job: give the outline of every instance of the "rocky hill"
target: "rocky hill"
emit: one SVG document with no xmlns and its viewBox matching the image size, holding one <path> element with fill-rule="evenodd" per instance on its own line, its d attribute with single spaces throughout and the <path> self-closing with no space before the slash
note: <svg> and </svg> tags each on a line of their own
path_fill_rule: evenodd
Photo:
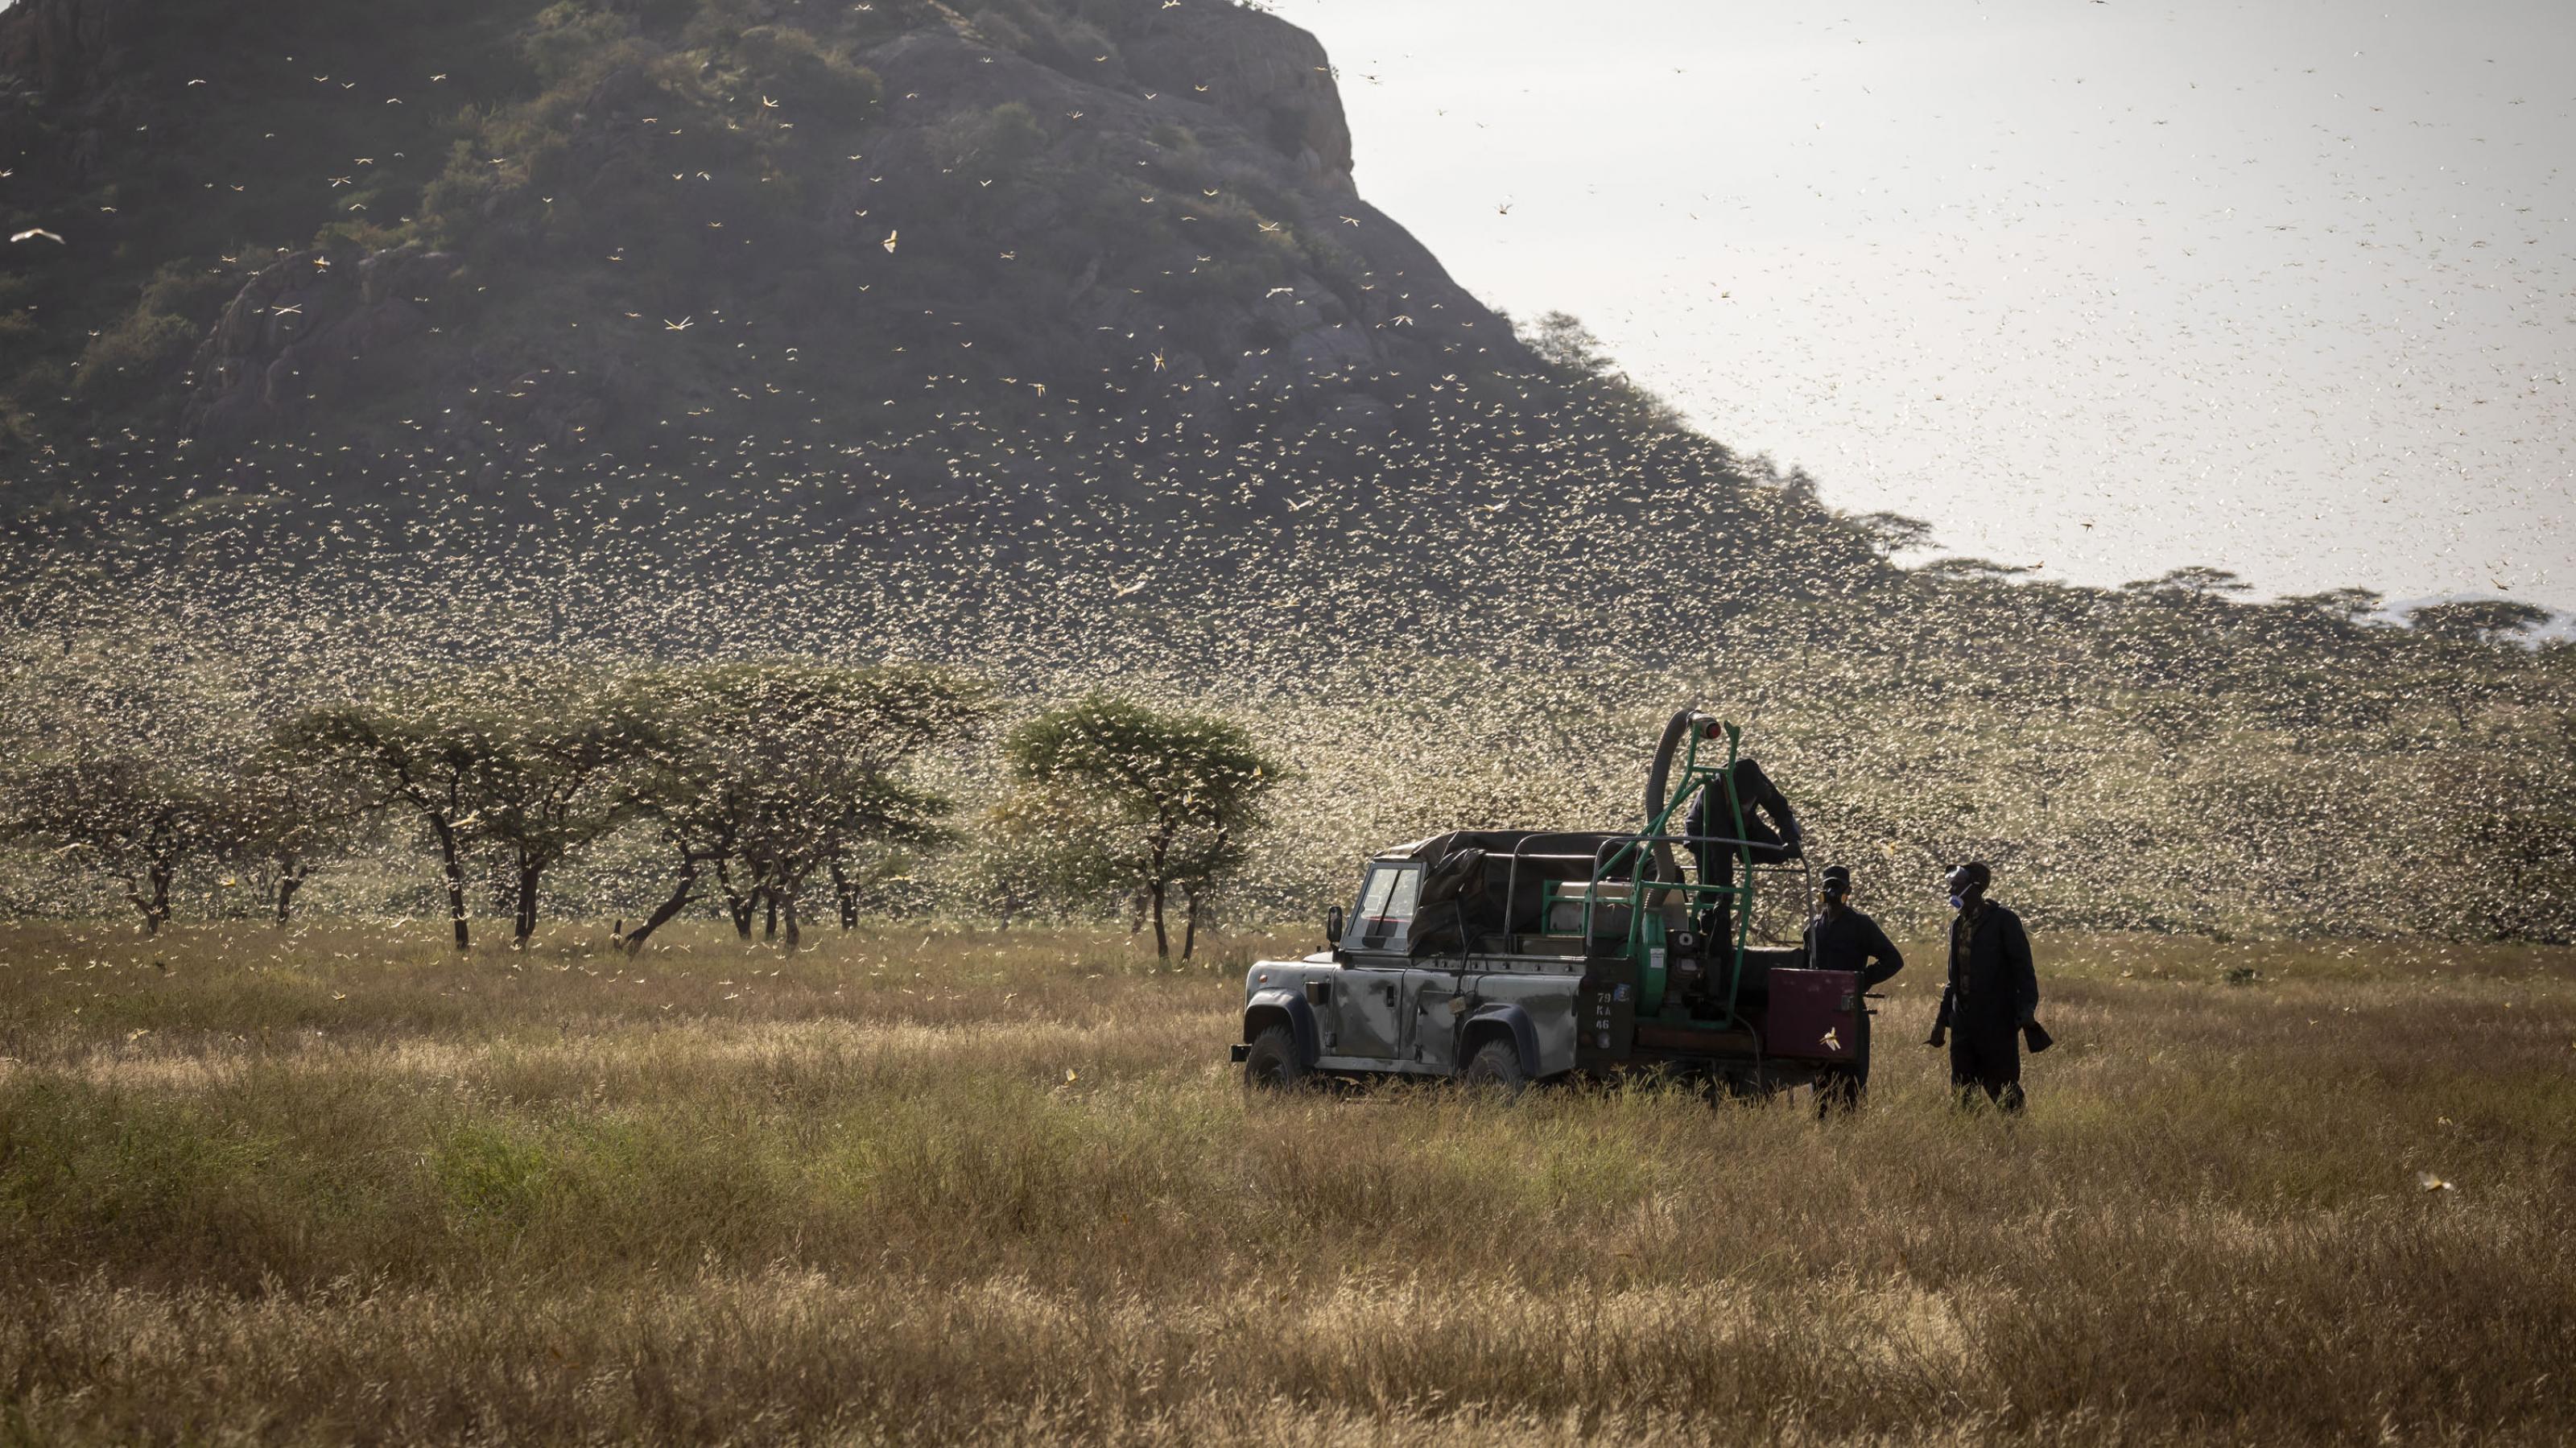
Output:
<svg viewBox="0 0 2576 1448">
<path fill-rule="evenodd" d="M 1387 413 L 1396 383 L 1529 370 L 1512 332 L 1354 188 L 1352 143 L 1324 51 L 1303 31 L 1225 0 L 1009 0 L 968 13 L 931 0 L 623 0 L 343 6 L 291 0 L 217 10 L 173 0 L 27 0 L 0 17 L 0 221 L 52 233 L 5 250 L 10 435 L 20 449 L 116 427 L 186 437 L 203 453 L 305 437 L 509 454 L 540 443 L 563 453 L 667 445 L 675 430 L 850 441 L 968 405 L 1030 416 L 1060 408 L 1185 419 L 1215 436 L 1241 437 L 1262 404 L 1362 425 Z"/>
<path fill-rule="evenodd" d="M 0 429 L 12 459 L 0 495 L 9 524 L 56 539 L 222 528 L 231 551 L 272 552 L 311 508 L 454 540 L 456 508 L 518 507 L 598 525 L 609 497 L 665 563 L 775 535 L 935 571 L 997 563 L 1151 579 L 1160 596 L 1340 556 L 1346 593 L 1485 601 L 1577 621 L 1609 592 L 1645 607 L 1837 588 L 1883 567 L 1865 539 L 1796 485 L 1685 431 L 1574 344 L 1533 351 L 1356 189 L 1353 145 L 1326 55 L 1309 34 L 1228 0 L 999 0 L 970 12 L 931 0 L 409 0 L 370 8 L 292 0 L 218 12 L 176 0 L 27 0 L 0 16 L 0 226 L 44 233 L 0 251 Z"/>
</svg>

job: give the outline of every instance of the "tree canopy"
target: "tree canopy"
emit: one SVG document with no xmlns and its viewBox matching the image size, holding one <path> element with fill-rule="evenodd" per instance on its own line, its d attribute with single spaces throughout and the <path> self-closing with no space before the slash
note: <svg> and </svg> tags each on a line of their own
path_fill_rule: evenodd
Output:
<svg viewBox="0 0 2576 1448">
<path fill-rule="evenodd" d="M 2494 599 L 2457 601 L 2421 606 L 2407 615 L 2410 626 L 2427 635 L 2450 640 L 2489 643 L 2519 637 L 2548 622 L 2552 615 L 2548 609 L 2515 600 Z"/>
<path fill-rule="evenodd" d="M 1177 885 L 1189 895 L 1192 937 L 1202 897 L 1242 863 L 1245 836 L 1263 822 L 1262 805 L 1286 768 L 1259 749 L 1241 726 L 1211 716 L 1160 712 L 1103 694 L 1031 718 L 1012 733 L 1004 747 L 1008 769 L 1019 788 L 1006 810 L 1006 821 L 1059 847 L 1040 851 L 1060 878 L 1116 880 L 1131 890 L 1154 929 L 1158 956 L 1171 954 L 1165 910 L 1168 891 Z M 1062 863 L 1066 850 L 1089 865 Z"/>
<path fill-rule="evenodd" d="M 815 873 L 845 865 L 864 844 L 919 844 L 936 838 L 952 800 L 899 778 L 899 768 L 932 746 L 964 737 L 985 715 L 989 692 L 978 684 L 940 671 L 908 667 L 859 668 L 799 661 L 765 661 L 647 674 L 627 686 L 631 707 L 653 722 L 658 744 L 631 792 L 634 805 L 653 820 L 677 861 L 673 894 L 628 940 L 630 950 L 693 899 L 703 871 L 713 871 L 738 931 L 747 936 L 760 903 L 777 905 L 792 946 L 801 930 L 800 902 Z"/>
</svg>

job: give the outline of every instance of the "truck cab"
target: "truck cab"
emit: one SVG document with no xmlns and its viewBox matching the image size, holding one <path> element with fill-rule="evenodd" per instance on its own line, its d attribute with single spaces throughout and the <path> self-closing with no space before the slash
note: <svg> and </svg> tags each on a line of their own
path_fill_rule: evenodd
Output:
<svg viewBox="0 0 2576 1448">
<path fill-rule="evenodd" d="M 1477 942 L 1485 948 L 1445 949 L 1429 936 L 1438 924 L 1425 916 L 1422 886 L 1431 863 L 1399 853 L 1370 861 L 1351 910 L 1334 914 L 1343 926 L 1324 950 L 1298 961 L 1256 961 L 1246 976 L 1245 1036 L 1235 1058 L 1244 1061 L 1267 1030 L 1284 1029 L 1302 1056 L 1299 1073 L 1449 1076 L 1463 1074 L 1490 1045 L 1511 1062 L 1504 1076 L 1516 1081 L 1564 1074 L 1575 1067 L 1573 1004 L 1586 962 L 1579 953 L 1499 948 L 1501 941 Z"/>
</svg>

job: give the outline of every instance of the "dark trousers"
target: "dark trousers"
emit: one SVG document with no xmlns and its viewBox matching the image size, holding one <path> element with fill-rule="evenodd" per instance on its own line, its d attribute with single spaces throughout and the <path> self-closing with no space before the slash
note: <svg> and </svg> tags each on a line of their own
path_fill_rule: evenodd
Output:
<svg viewBox="0 0 2576 1448">
<path fill-rule="evenodd" d="M 1978 1091 L 2008 1114 L 2021 1111 L 2026 1101 L 2020 1083 L 2020 1067 L 2017 1031 L 2010 1024 L 1982 1024 L 1954 1027 L 1949 1042 L 1952 1088 L 1961 1107 L 1974 1106 Z"/>
<path fill-rule="evenodd" d="M 1697 900 L 1700 912 L 1694 927 L 1703 935 L 1706 958 L 1728 959 L 1734 946 L 1733 901 L 1732 895 L 1702 895 Z M 1734 883 L 1736 856 L 1733 851 L 1712 846 L 1707 849 L 1691 849 L 1700 883 L 1731 888 Z"/>
</svg>

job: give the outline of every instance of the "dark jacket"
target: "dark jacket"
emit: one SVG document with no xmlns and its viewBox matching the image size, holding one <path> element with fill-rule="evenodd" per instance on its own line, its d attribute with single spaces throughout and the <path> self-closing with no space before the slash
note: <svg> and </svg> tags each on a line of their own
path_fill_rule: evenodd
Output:
<svg viewBox="0 0 2576 1448">
<path fill-rule="evenodd" d="M 1745 850 L 1753 864 L 1776 863 L 1801 856 L 1802 831 L 1786 799 L 1751 757 L 1743 757 L 1711 779 L 1697 797 L 1687 819 L 1685 837 L 1706 878 L 1731 882 L 1738 850 Z M 1748 847 L 1717 842 L 1730 839 L 1745 840 Z"/>
<path fill-rule="evenodd" d="M 1814 968 L 1860 972 L 1864 991 L 1879 985 L 1903 969 L 1903 958 L 1872 918 L 1861 912 L 1847 908 L 1818 914 L 1807 925 L 1804 938 Z"/>
<path fill-rule="evenodd" d="M 2016 912 L 1988 901 L 1972 920 L 1963 912 L 1951 929 L 1948 982 L 1942 1008 L 1944 1022 L 1958 1029 L 1981 1028 L 2006 1031 L 2033 1020 L 2040 998 L 2027 935 Z"/>
</svg>

